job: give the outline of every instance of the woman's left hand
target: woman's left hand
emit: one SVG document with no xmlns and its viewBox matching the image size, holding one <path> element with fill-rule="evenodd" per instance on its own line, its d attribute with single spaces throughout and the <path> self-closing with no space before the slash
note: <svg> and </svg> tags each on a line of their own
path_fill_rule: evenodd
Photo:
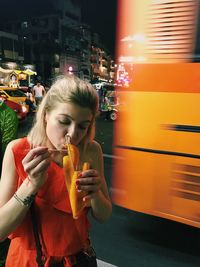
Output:
<svg viewBox="0 0 200 267">
<path fill-rule="evenodd" d="M 77 190 L 85 191 L 89 193 L 85 196 L 84 200 L 94 198 L 99 191 L 101 187 L 101 178 L 98 171 L 93 169 L 88 169 L 90 170 L 83 171 L 78 175 L 78 179 L 76 181 Z"/>
</svg>

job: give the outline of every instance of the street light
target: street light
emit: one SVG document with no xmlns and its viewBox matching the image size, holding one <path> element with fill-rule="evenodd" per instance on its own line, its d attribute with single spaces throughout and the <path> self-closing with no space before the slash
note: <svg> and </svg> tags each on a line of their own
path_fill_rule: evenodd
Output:
<svg viewBox="0 0 200 267">
<path fill-rule="evenodd" d="M 69 74 L 72 74 L 73 72 L 73 67 L 71 66 L 69 66 L 68 71 Z"/>
</svg>

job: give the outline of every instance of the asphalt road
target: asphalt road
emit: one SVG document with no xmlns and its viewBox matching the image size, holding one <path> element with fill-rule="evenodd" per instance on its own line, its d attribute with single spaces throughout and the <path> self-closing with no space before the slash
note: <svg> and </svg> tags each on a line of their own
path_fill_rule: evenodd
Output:
<svg viewBox="0 0 200 267">
<path fill-rule="evenodd" d="M 119 267 L 200 267 L 200 229 L 164 219 L 127 210 L 113 205 L 113 213 L 109 221 L 104 224 L 99 224 L 91 219 L 92 224 L 91 235 L 92 240 L 99 259 Z M 113 123 L 102 119 L 98 119 L 97 123 L 96 138 L 102 146 L 103 152 L 106 155 L 112 155 L 112 149 Z M 112 158 L 106 156 L 104 161 L 105 165 L 105 174 L 109 189 L 110 189 L 112 173 Z M 33 121 L 29 118 L 28 120 L 20 125 L 19 136 L 23 136 L 26 135 Z"/>
</svg>

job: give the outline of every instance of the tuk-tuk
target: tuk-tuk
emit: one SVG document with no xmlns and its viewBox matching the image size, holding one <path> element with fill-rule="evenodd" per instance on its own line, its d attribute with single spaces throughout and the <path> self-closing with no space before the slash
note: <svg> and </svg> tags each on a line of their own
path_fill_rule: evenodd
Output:
<svg viewBox="0 0 200 267">
<path fill-rule="evenodd" d="M 114 121 L 117 119 L 118 115 L 118 113 L 119 99 L 115 90 L 114 91 L 115 87 L 113 84 L 103 83 L 102 82 L 101 86 L 98 86 L 97 93 L 98 91 L 99 99 L 99 107 L 100 115 L 104 117 L 105 117 L 105 119 Z"/>
</svg>

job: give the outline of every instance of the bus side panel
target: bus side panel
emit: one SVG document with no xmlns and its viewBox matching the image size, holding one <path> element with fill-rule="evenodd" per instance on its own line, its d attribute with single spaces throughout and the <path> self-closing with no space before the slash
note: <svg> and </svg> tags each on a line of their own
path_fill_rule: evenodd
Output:
<svg viewBox="0 0 200 267">
<path fill-rule="evenodd" d="M 113 201 L 118 205 L 134 210 L 167 218 L 195 226 L 200 228 L 200 155 L 200 135 L 198 131 L 200 122 L 200 112 L 199 108 L 200 98 L 200 94 L 194 93 L 152 92 L 138 92 L 124 91 L 119 93 L 121 105 L 119 119 L 115 124 L 114 154 L 118 157 L 114 162 L 113 174 L 112 195 Z"/>
<path fill-rule="evenodd" d="M 114 154 L 122 156 L 123 154 L 124 159 L 115 159 L 114 163 L 112 191 L 112 199 L 115 204 L 133 210 L 173 220 L 191 225 L 196 227 L 200 227 L 200 220 L 199 203 L 200 199 L 199 188 L 199 182 L 200 178 L 199 174 L 200 168 L 200 159 L 190 159 L 182 157 L 177 157 L 166 155 L 161 155 L 150 153 L 135 151 L 128 151 L 120 149 L 116 149 Z"/>
<path fill-rule="evenodd" d="M 200 63 L 175 63 L 171 64 L 138 64 L 134 65 L 133 70 L 129 72 L 132 78 L 132 82 L 127 89 L 131 91 L 139 91 L 160 92 L 181 92 L 200 93 L 200 75 L 199 71 L 200 67 Z"/>
</svg>

